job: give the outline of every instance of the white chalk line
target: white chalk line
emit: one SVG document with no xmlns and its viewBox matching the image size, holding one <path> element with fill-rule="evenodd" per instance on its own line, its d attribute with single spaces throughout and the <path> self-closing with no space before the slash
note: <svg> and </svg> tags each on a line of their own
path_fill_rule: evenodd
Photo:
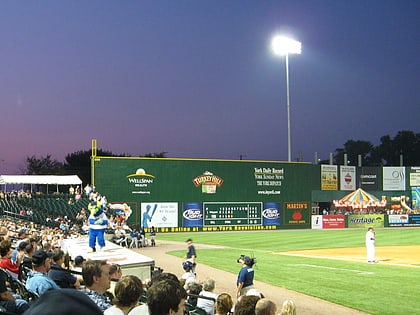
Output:
<svg viewBox="0 0 420 315">
<path fill-rule="evenodd" d="M 303 257 L 314 258 L 329 259 L 345 261 L 354 261 L 366 263 L 366 262 L 365 258 L 360 258 L 360 256 L 333 256 L 313 255 L 303 254 L 299 253 L 299 254 L 287 252 L 273 252 L 273 254 L 289 256 Z M 396 263 L 382 259 L 377 259 L 375 260 L 381 264 L 381 265 L 385 265 L 401 267 L 420 268 L 420 265 L 412 264 L 400 263 Z"/>
<path fill-rule="evenodd" d="M 318 265 L 306 264 L 288 264 L 288 266 L 300 266 L 314 268 L 324 269 L 340 271 L 350 272 L 367 275 L 373 275 L 376 273 L 366 271 L 351 269 L 347 269 L 332 267 L 322 266 Z"/>
</svg>

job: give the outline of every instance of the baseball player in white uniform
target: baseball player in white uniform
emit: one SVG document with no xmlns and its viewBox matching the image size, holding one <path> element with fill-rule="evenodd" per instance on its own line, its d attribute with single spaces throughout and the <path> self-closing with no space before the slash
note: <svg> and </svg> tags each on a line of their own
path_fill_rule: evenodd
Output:
<svg viewBox="0 0 420 315">
<path fill-rule="evenodd" d="M 369 227 L 367 232 L 366 235 L 366 242 L 367 258 L 367 262 L 370 263 L 375 263 L 375 232 L 373 228 L 371 227 Z"/>
</svg>

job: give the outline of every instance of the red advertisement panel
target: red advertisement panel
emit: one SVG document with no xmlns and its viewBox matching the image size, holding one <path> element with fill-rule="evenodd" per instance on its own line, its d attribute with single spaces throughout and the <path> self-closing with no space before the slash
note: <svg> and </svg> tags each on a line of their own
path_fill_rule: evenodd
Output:
<svg viewBox="0 0 420 315">
<path fill-rule="evenodd" d="M 323 215 L 322 217 L 323 225 L 323 229 L 334 228 L 345 228 L 345 216 L 343 215 Z"/>
</svg>

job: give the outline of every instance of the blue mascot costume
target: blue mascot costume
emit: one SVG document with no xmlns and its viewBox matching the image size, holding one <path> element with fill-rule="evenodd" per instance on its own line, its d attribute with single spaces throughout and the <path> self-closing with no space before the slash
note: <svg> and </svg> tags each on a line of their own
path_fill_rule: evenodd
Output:
<svg viewBox="0 0 420 315">
<path fill-rule="evenodd" d="M 96 250 L 96 239 L 102 251 L 105 247 L 105 241 L 104 236 L 108 223 L 108 219 L 99 201 L 92 200 L 88 206 L 90 212 L 89 221 L 89 246 L 94 253 Z"/>
</svg>

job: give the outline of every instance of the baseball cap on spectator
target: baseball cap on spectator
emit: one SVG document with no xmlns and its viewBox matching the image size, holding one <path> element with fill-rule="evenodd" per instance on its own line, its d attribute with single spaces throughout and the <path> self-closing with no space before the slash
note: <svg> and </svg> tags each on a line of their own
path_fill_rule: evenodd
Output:
<svg viewBox="0 0 420 315">
<path fill-rule="evenodd" d="M 81 264 L 85 261 L 87 260 L 82 257 L 84 256 L 79 255 L 74 258 L 74 262 L 76 265 L 80 265 Z"/>
<path fill-rule="evenodd" d="M 185 260 L 182 264 L 184 270 L 187 271 L 191 270 L 193 266 L 193 263 L 191 261 L 187 260 L 186 262 Z"/>
<path fill-rule="evenodd" d="M 45 260 L 53 255 L 51 254 L 53 253 L 49 252 L 48 253 L 42 250 L 38 250 L 32 255 L 31 260 L 32 258 L 32 263 L 37 266 L 42 265 L 45 261 Z"/>
<path fill-rule="evenodd" d="M 251 263 L 251 258 L 248 256 L 244 256 L 243 259 L 244 263 L 247 264 Z"/>
<path fill-rule="evenodd" d="M 18 232 L 18 237 L 20 237 L 26 234 L 26 230 L 23 229 Z"/>
<path fill-rule="evenodd" d="M 27 245 L 28 247 L 29 243 L 25 241 L 23 241 L 19 243 L 18 248 L 20 250 L 24 250 L 26 247 Z"/>
<path fill-rule="evenodd" d="M 70 289 L 61 289 L 59 290 L 48 290 L 35 301 L 25 313 L 25 315 L 36 315 L 40 314 L 47 315 L 72 315 L 76 313 L 79 315 L 103 315 L 103 313 L 95 303 L 84 293 L 78 290 Z"/>
</svg>

